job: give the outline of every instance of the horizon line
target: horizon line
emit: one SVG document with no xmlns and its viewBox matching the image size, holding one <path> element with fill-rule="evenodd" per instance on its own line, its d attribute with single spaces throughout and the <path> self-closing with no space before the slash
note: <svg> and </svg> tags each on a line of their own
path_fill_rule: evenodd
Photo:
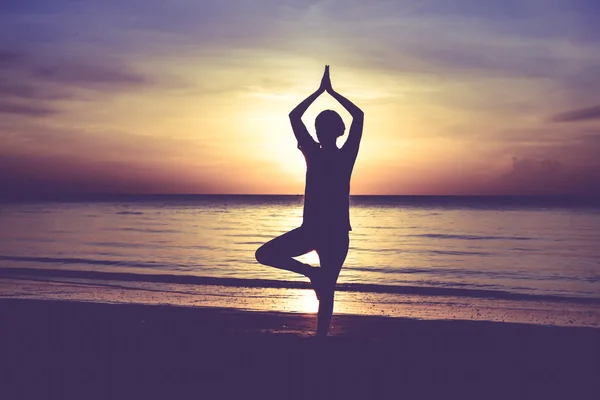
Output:
<svg viewBox="0 0 600 400">
<path fill-rule="evenodd" d="M 64 193 L 14 194 L 0 195 L 0 199 L 24 199 L 47 198 L 87 197 L 133 196 L 236 196 L 262 196 L 303 197 L 303 194 L 265 193 L 129 193 L 125 192 L 103 193 L 90 193 L 82 192 L 80 193 Z M 518 194 L 511 194 L 350 194 L 350 197 L 576 197 L 599 198 L 600 194 Z"/>
</svg>

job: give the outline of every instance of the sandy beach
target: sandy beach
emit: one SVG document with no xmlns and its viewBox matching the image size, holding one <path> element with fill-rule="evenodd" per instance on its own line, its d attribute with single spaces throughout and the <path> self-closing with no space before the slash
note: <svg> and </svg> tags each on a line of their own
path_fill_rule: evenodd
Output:
<svg viewBox="0 0 600 400">
<path fill-rule="evenodd" d="M 334 316 L 331 336 L 321 340 L 311 337 L 316 323 L 314 314 L 269 313 L 213 308 L 12 299 L 1 299 L 0 362 L 2 399 L 73 398 L 89 399 L 188 398 L 372 399 L 377 398 L 491 398 L 521 399 L 548 398 L 597 399 L 600 393 L 600 329 L 550 326 L 474 321 L 443 321 L 344 315 Z"/>
</svg>

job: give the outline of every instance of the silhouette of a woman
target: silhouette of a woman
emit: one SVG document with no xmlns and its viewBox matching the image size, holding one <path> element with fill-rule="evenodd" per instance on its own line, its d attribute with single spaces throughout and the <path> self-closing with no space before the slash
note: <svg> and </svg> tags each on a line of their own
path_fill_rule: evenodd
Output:
<svg viewBox="0 0 600 400">
<path fill-rule="evenodd" d="M 274 239 L 261 246 L 256 252 L 256 260 L 262 264 L 302 274 L 309 278 L 319 300 L 317 335 L 327 335 L 333 311 L 335 285 L 348 252 L 350 224 L 349 215 L 349 196 L 351 175 L 358 152 L 362 135 L 364 115 L 360 109 L 347 99 L 332 89 L 328 66 L 326 66 L 320 87 L 297 106 L 289 115 L 294 134 L 298 142 L 298 147 L 304 155 L 307 167 L 304 205 L 303 222 L 301 226 Z M 349 132 L 349 137 L 341 149 L 336 146 L 336 139 L 344 134 L 345 126 L 339 114 L 332 110 L 325 110 L 318 115 L 315 122 L 316 133 L 319 143 L 314 140 L 308 132 L 301 118 L 310 105 L 325 91 L 338 101 L 351 115 L 353 119 Z M 320 268 L 310 266 L 292 258 L 314 251 L 318 252 Z"/>
</svg>

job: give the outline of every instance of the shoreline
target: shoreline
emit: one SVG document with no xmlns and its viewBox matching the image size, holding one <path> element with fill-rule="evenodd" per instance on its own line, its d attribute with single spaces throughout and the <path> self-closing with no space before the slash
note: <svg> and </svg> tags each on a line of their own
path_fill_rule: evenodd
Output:
<svg viewBox="0 0 600 400">
<path fill-rule="evenodd" d="M 48 300 L 66 300 L 85 302 L 185 306 L 195 307 L 231 308 L 243 311 L 276 311 L 290 313 L 316 313 L 319 304 L 313 291 L 302 282 L 295 282 L 304 286 L 285 288 L 206 285 L 157 282 L 71 278 L 67 277 L 35 276 L 9 277 L 0 273 L 0 298 Z M 342 291 L 336 291 L 334 315 L 364 315 L 431 320 L 462 320 L 503 322 L 561 326 L 574 326 L 600 328 L 600 307 L 594 303 L 558 302 L 542 300 L 522 300 L 457 296 L 445 296 L 440 293 L 385 293 Z"/>
<path fill-rule="evenodd" d="M 139 398 L 143 396 L 171 398 L 265 398 L 402 398 L 461 397 L 482 398 L 596 398 L 600 391 L 600 329 L 457 320 L 428 320 L 348 315 L 333 315 L 331 336 L 321 340 L 311 336 L 316 325 L 316 315 L 244 311 L 222 308 L 180 307 L 168 305 L 114 304 L 69 301 L 0 299 L 0 314 L 3 324 L 0 334 L 0 365 L 4 379 L 0 392 L 2 398 Z"/>
<path fill-rule="evenodd" d="M 69 278 L 96 281 L 144 282 L 162 284 L 200 285 L 209 286 L 226 286 L 252 288 L 296 289 L 311 289 L 311 284 L 306 281 L 245 278 L 231 278 L 203 276 L 181 273 L 158 274 L 147 271 L 137 273 L 133 272 L 100 271 L 92 269 L 57 269 L 49 267 L 43 268 L 34 268 L 0 267 L 0 279 L 52 279 Z M 575 303 L 600 306 L 600 297 L 582 296 L 563 296 L 548 294 L 535 294 L 494 289 L 480 289 L 428 286 L 388 285 L 361 283 L 337 283 L 335 292 L 352 292 L 386 294 L 415 295 L 449 297 L 464 297 L 497 300 L 532 301 L 541 301 L 561 303 Z M 46 258 L 32 257 L 20 257 L 19 261 L 38 262 L 46 260 Z M 71 264 L 86 263 L 83 259 L 60 259 L 64 263 Z M 113 266 L 115 262 L 105 262 L 105 266 Z M 0 261 L 6 258 L 0 256 Z"/>
</svg>

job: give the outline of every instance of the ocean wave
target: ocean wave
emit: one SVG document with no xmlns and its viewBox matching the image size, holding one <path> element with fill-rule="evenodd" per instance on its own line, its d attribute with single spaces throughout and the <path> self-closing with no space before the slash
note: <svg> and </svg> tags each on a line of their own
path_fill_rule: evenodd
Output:
<svg viewBox="0 0 600 400">
<path fill-rule="evenodd" d="M 472 240 L 514 240 L 519 241 L 530 240 L 534 240 L 534 238 L 527 237 L 511 236 L 487 236 L 471 235 L 449 234 L 416 234 L 414 235 L 405 235 L 411 237 L 419 237 L 439 239 L 449 239 Z"/>
<path fill-rule="evenodd" d="M 277 288 L 304 289 L 312 289 L 311 285 L 305 282 L 253 279 L 205 277 L 188 275 L 144 274 L 71 270 L 61 270 L 26 268 L 0 268 L 0 278 L 16 279 L 31 278 L 37 279 L 44 278 L 72 278 L 93 280 L 149 282 L 175 284 L 225 286 L 230 287 Z M 515 293 L 506 291 L 496 290 L 419 286 L 397 286 L 373 284 L 343 283 L 336 286 L 336 291 L 409 295 L 480 298 L 522 301 L 542 301 L 576 303 L 600 305 L 600 297 L 582 297 Z"/>
<path fill-rule="evenodd" d="M 127 248 L 136 248 L 153 247 L 152 245 L 144 243 L 137 243 L 117 242 L 85 242 L 86 245 L 102 247 L 106 247 Z"/>
<path fill-rule="evenodd" d="M 598 282 L 600 278 L 596 276 L 572 276 L 558 275 L 527 274 L 523 272 L 512 272 L 501 270 L 491 270 L 487 269 L 479 270 L 474 270 L 454 268 L 424 268 L 404 267 L 396 268 L 374 267 L 344 266 L 344 270 L 354 270 L 364 272 L 370 272 L 393 275 L 427 275 L 455 277 L 480 277 L 498 279 L 525 280 L 540 281 L 560 281 L 581 282 L 581 281 L 593 283 Z M 471 282 L 467 284 L 472 286 L 476 284 Z M 452 286 L 458 283 L 452 282 Z"/>
<path fill-rule="evenodd" d="M 488 256 L 494 254 L 489 252 L 467 251 L 461 251 L 439 250 L 427 250 L 426 253 L 437 254 L 441 255 L 466 256 Z"/>
<path fill-rule="evenodd" d="M 397 275 L 421 275 L 443 277 L 453 277 L 457 278 L 466 277 L 478 277 L 500 279 L 510 279 L 527 280 L 531 279 L 538 280 L 544 280 L 545 278 L 539 275 L 529 276 L 522 273 L 515 273 L 506 271 L 490 270 L 473 270 L 453 268 L 420 268 L 408 267 L 396 268 L 374 267 L 344 266 L 344 270 L 352 270 L 364 272 L 372 272 L 380 274 Z M 476 284 L 471 282 L 467 285 L 472 286 Z M 577 278 L 570 278 L 570 280 L 580 280 Z M 455 282 L 452 282 L 451 285 L 459 285 Z M 568 277 L 561 277 L 566 279 Z"/>
<path fill-rule="evenodd" d="M 463 256 L 489 256 L 495 254 L 490 252 L 474 251 L 432 250 L 428 249 L 424 249 L 416 248 L 418 249 L 409 248 L 400 244 L 398 248 L 375 248 L 377 249 L 363 247 L 353 246 L 350 248 L 354 251 L 366 252 L 373 253 L 410 253 L 433 254 L 440 255 Z"/>
<path fill-rule="evenodd" d="M 154 268 L 166 265 L 161 262 L 144 262 L 136 261 L 136 262 L 112 260 L 98 259 L 74 258 L 35 257 L 26 257 L 4 256 L 0 255 L 0 260 L 24 262 L 28 262 L 58 264 L 65 264 L 72 265 L 76 264 L 93 265 L 118 266 L 126 266 L 144 268 Z M 0 268 L 3 271 L 11 269 L 9 268 Z M 182 266 L 172 265 L 175 268 Z"/>
<path fill-rule="evenodd" d="M 117 229 L 117 231 L 127 231 L 145 233 L 179 233 L 181 232 L 175 230 L 169 229 L 161 229 L 141 228 L 119 228 L 121 229 Z"/>
</svg>

